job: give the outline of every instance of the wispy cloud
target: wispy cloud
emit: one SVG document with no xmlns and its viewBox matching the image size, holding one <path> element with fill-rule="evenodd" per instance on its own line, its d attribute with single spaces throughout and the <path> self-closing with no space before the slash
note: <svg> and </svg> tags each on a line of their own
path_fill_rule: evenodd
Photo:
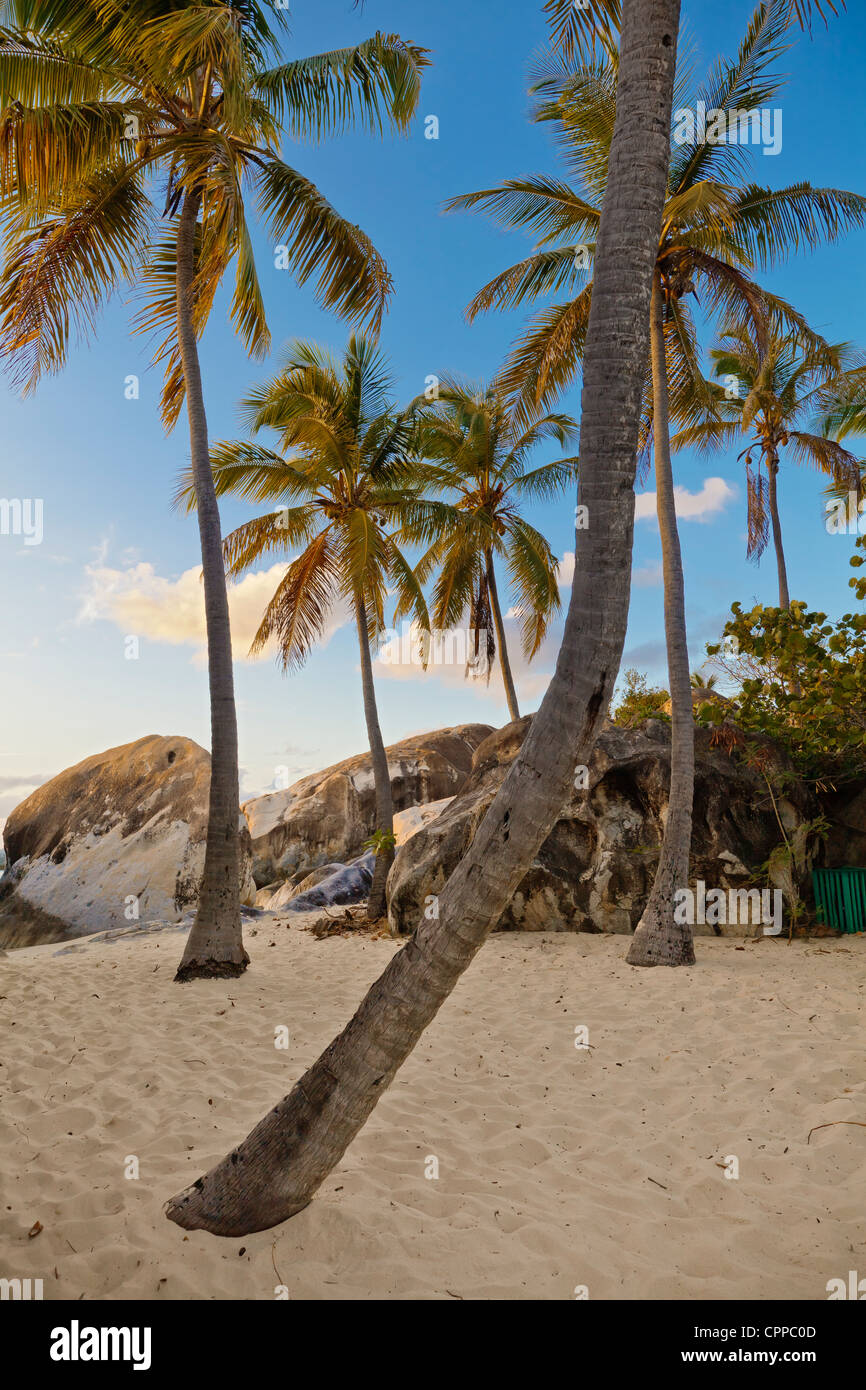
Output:
<svg viewBox="0 0 866 1390">
<path fill-rule="evenodd" d="M 76 622 L 91 623 L 102 620 L 111 622 L 124 633 L 171 645 L 189 645 L 195 649 L 195 660 L 202 660 L 206 647 L 204 597 L 200 566 L 188 569 L 175 579 L 159 575 L 151 563 L 142 562 L 120 569 L 112 568 L 98 561 L 85 568 L 87 583 Z M 274 656 L 272 647 L 254 658 L 249 656 L 249 648 L 267 606 L 289 565 L 281 561 L 264 570 L 254 571 L 228 587 L 233 653 L 235 661 L 256 661 Z M 323 638 L 324 644 L 347 619 L 343 606 L 336 606 Z"/>
<path fill-rule="evenodd" d="M 466 659 L 474 646 L 469 630 L 451 630 L 434 643 L 430 660 L 426 671 L 421 665 L 418 646 L 411 637 L 420 630 L 414 623 L 404 625 L 399 637 L 383 647 L 374 663 L 375 678 L 408 682 L 435 681 L 449 689 L 461 689 L 483 701 L 504 704 L 505 696 L 498 656 L 493 665 L 488 683 L 485 675 L 466 676 Z M 531 665 L 526 661 L 522 651 L 519 625 L 512 617 L 512 609 L 504 619 L 510 663 L 521 706 L 528 701 L 531 708 L 543 694 L 550 680 L 562 633 L 561 620 L 553 625 Z"/>
<path fill-rule="evenodd" d="M 632 582 L 637 587 L 658 587 L 663 581 L 662 568 L 660 563 L 655 563 L 636 568 L 632 573 Z M 573 580 L 574 572 L 574 552 L 565 552 L 562 559 L 559 563 L 557 573 L 557 584 L 561 588 L 570 586 Z"/>
<path fill-rule="evenodd" d="M 706 521 L 720 512 L 736 497 L 736 490 L 720 477 L 708 477 L 699 492 L 690 492 L 682 486 L 674 486 L 676 515 L 679 519 L 702 522 Z M 635 520 L 656 519 L 656 491 L 637 493 L 635 509 Z"/>
</svg>

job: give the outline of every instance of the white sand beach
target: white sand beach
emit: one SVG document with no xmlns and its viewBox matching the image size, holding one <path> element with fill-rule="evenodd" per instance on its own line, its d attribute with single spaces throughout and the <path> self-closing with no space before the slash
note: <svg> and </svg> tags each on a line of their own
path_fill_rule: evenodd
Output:
<svg viewBox="0 0 866 1390">
<path fill-rule="evenodd" d="M 171 983 L 183 940 L 177 929 L 118 940 L 83 941 L 65 955 L 52 946 L 13 952 L 0 961 L 0 1004 L 9 1023 L 0 1087 L 0 1275 L 43 1279 L 45 1299 L 274 1299 L 277 1285 L 301 1299 L 572 1299 L 581 1285 L 592 1299 L 826 1299 L 826 1281 L 866 1267 L 866 1079 L 863 1067 L 865 938 L 795 943 L 698 939 L 696 968 L 637 971 L 625 965 L 626 937 L 573 934 L 499 934 L 490 939 L 311 1206 L 284 1226 L 239 1240 L 184 1233 L 162 1216 L 162 1203 L 223 1155 L 289 1087 L 339 1029 L 396 947 L 388 938 L 314 938 L 298 924 L 263 918 L 246 937 L 253 967 L 236 982 Z M 588 1027 L 589 1050 L 575 1049 L 575 1027 Z M 289 1029 L 288 1050 L 273 1046 L 279 1024 Z M 438 1158 L 439 1179 L 424 1178 L 428 1156 Z M 729 1156 L 738 1159 L 739 1178 L 725 1177 Z M 124 1177 L 134 1155 L 141 1176 Z"/>
</svg>

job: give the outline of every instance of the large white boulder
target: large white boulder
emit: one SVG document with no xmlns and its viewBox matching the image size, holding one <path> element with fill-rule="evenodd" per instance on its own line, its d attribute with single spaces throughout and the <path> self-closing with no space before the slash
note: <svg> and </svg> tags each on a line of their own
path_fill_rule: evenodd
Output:
<svg viewBox="0 0 866 1390">
<path fill-rule="evenodd" d="M 204 861 L 210 773 L 210 754 L 188 738 L 153 735 L 90 757 L 42 785 L 9 815 L 3 831 L 9 869 L 0 884 L 0 946 L 33 944 L 156 920 L 175 922 L 196 902 Z M 248 831 L 242 817 L 241 901 L 252 904 L 255 896 Z"/>
</svg>

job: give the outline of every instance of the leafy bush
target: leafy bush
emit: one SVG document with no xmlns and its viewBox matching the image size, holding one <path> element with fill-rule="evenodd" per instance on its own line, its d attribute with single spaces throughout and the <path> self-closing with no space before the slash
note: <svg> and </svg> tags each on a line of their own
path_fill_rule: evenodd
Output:
<svg viewBox="0 0 866 1390">
<path fill-rule="evenodd" d="M 787 610 L 759 605 L 746 613 L 736 602 L 724 630 L 724 641 L 706 648 L 726 673 L 740 684 L 733 717 L 740 728 L 766 734 L 786 748 L 798 772 L 810 781 L 840 783 L 866 774 L 866 614 L 847 613 L 835 622 L 795 600 Z M 718 723 L 725 717 L 724 710 L 705 712 Z M 853 582 L 861 587 L 866 593 L 866 580 Z"/>
<path fill-rule="evenodd" d="M 613 722 L 623 727 L 632 728 L 649 718 L 670 718 L 663 711 L 663 706 L 670 700 L 669 692 L 660 687 L 650 687 L 645 674 L 631 667 L 623 674 L 624 687 L 619 703 L 611 706 L 610 716 Z"/>
</svg>

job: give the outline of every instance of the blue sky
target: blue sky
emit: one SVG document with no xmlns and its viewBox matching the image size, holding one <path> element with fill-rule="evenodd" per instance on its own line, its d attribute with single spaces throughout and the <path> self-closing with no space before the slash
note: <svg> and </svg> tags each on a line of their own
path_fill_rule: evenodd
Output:
<svg viewBox="0 0 866 1390">
<path fill-rule="evenodd" d="M 171 508 L 175 479 L 189 457 L 184 424 L 166 438 L 158 419 L 159 372 L 148 368 L 148 344 L 131 335 L 132 295 L 123 295 L 102 317 L 94 343 L 74 346 L 67 369 L 23 402 L 4 384 L 0 411 L 0 496 L 44 499 L 44 540 L 28 547 L 21 536 L 1 536 L 3 716 L 0 756 L 0 818 L 38 783 L 91 753 L 156 732 L 209 742 L 206 670 L 201 655 L 197 523 Z M 394 31 L 433 50 L 416 123 L 407 139 L 354 134 L 320 145 L 284 145 L 284 158 L 312 177 L 344 215 L 364 227 L 388 261 L 397 288 L 382 335 L 402 401 L 422 390 L 427 375 L 453 371 L 475 379 L 494 373 L 525 317 L 522 312 L 465 323 L 463 307 L 482 283 L 526 252 L 524 236 L 502 233 L 481 217 L 441 214 L 445 198 L 523 173 L 559 170 L 547 134 L 526 121 L 525 64 L 546 37 L 539 3 L 508 6 L 492 0 L 369 0 L 361 13 L 346 0 L 296 0 L 289 51 L 309 53 L 359 40 L 374 30 Z M 252 795 L 364 748 L 365 736 L 353 627 L 343 625 L 299 674 L 284 678 L 271 660 L 236 664 L 243 795 Z M 775 158 L 754 153 L 754 178 L 778 186 L 799 180 L 863 191 L 862 96 L 866 71 L 866 13 L 855 3 L 851 13 L 799 40 L 780 65 L 791 77 L 782 99 L 784 144 Z M 679 484 L 705 500 L 681 526 L 694 663 L 719 631 L 732 600 L 775 602 L 775 566 L 769 553 L 758 568 L 745 562 L 745 491 L 734 452 L 706 461 L 684 452 L 674 461 Z M 281 343 L 294 336 L 315 338 L 339 351 L 349 330 L 273 264 L 273 247 L 260 235 L 256 245 L 275 349 L 270 361 L 250 362 L 231 334 L 222 303 L 217 305 L 201 349 L 212 438 L 237 435 L 236 401 L 274 368 Z M 851 607 L 848 560 L 854 542 L 825 532 L 820 479 L 792 464 L 782 469 L 780 496 L 792 594 L 834 615 Z M 794 258 L 764 281 L 794 302 L 829 338 L 866 342 L 863 320 L 866 231 L 832 247 Z M 502 724 L 507 717 L 499 683 L 466 683 L 459 667 L 423 675 L 378 667 L 378 696 L 385 740 L 466 720 Z M 635 579 L 624 663 L 664 680 L 660 546 L 652 518 L 636 522 Z M 732 54 L 753 11 L 749 3 L 684 2 L 701 72 L 721 53 Z M 573 497 L 531 512 L 559 556 L 573 549 Z M 236 639 L 247 637 L 277 579 L 261 572 L 234 599 Z M 553 664 L 558 628 L 530 670 L 517 662 L 522 708 L 535 709 Z M 229 501 L 222 507 L 226 531 L 250 515 L 244 505 Z M 425 116 L 439 117 L 439 140 L 425 140 Z M 139 399 L 125 399 L 125 379 L 140 376 Z M 124 656 L 128 635 L 139 637 L 138 659 Z M 562 406 L 578 413 L 576 392 Z"/>
</svg>

